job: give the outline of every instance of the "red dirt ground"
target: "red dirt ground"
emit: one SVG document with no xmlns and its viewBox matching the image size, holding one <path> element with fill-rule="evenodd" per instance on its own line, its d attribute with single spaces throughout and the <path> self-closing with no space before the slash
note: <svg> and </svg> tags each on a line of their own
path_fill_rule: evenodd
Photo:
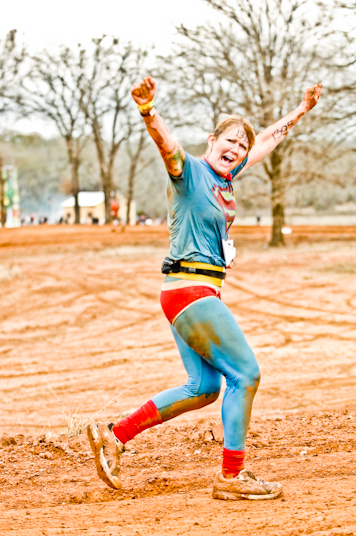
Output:
<svg viewBox="0 0 356 536">
<path fill-rule="evenodd" d="M 3 533 L 27 535 L 84 534 L 131 535 L 202 534 L 271 535 L 356 535 L 356 394 L 355 390 L 356 288 L 356 228 L 294 228 L 285 249 L 267 250 L 268 228 L 232 228 L 239 256 L 224 288 L 223 298 L 236 316 L 256 354 L 262 370 L 262 382 L 256 399 L 247 442 L 248 467 L 261 477 L 282 482 L 286 496 L 274 501 L 250 502 L 224 502 L 211 499 L 211 484 L 220 464 L 222 436 L 219 421 L 221 398 L 213 405 L 146 432 L 130 443 L 122 461 L 122 491 L 109 490 L 97 477 L 86 436 L 57 435 L 67 426 L 63 412 L 89 418 L 118 394 L 130 388 L 99 415 L 115 419 L 135 409 L 158 391 L 185 381 L 185 374 L 158 300 L 162 277 L 158 267 L 168 248 L 167 229 L 138 227 L 133 229 L 58 226 L 0 230 L 0 278 L 1 304 L 0 353 L 2 366 L 0 381 L 2 393 L 0 455 L 0 526 Z"/>
</svg>

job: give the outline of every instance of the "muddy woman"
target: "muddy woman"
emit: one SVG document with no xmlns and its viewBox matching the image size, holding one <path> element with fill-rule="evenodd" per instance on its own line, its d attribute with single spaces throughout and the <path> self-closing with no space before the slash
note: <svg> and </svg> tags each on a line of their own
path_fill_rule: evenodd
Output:
<svg viewBox="0 0 356 536">
<path fill-rule="evenodd" d="M 162 271 L 165 276 L 161 293 L 161 306 L 170 326 L 188 376 L 185 384 L 159 393 L 132 414 L 115 424 L 101 423 L 88 425 L 88 434 L 99 477 L 112 488 L 120 488 L 120 457 L 126 443 L 144 430 L 174 418 L 185 412 L 201 408 L 216 401 L 220 392 L 222 376 L 227 380 L 222 407 L 222 417 L 224 433 L 224 446 L 222 456 L 222 467 L 213 484 L 213 497 L 217 499 L 272 499 L 282 495 L 282 485 L 264 481 L 245 469 L 245 442 L 253 402 L 260 380 L 260 373 L 256 358 L 234 316 L 223 302 L 220 293 L 226 274 L 226 268 L 231 266 L 235 250 L 227 235 L 235 217 L 235 202 L 232 180 L 271 152 L 284 138 L 301 117 L 316 105 L 321 93 L 321 83 L 306 90 L 301 104 L 292 112 L 256 136 L 248 120 L 238 115 L 227 116 L 208 137 L 208 145 L 204 158 L 196 158 L 187 153 L 171 135 L 168 128 L 155 108 L 156 83 L 150 76 L 133 86 L 131 93 L 143 118 L 148 131 L 158 148 L 167 170 L 168 223 L 170 235 L 170 254 L 163 262 Z"/>
</svg>

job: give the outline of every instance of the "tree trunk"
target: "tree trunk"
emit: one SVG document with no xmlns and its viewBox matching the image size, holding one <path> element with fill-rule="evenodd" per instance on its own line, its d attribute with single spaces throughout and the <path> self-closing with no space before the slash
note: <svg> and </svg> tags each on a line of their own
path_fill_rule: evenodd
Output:
<svg viewBox="0 0 356 536">
<path fill-rule="evenodd" d="M 127 205 L 126 224 L 129 225 L 130 223 L 130 212 L 134 194 L 134 184 L 137 170 L 137 166 L 139 158 L 141 153 L 144 148 L 145 144 L 146 129 L 145 128 L 141 130 L 140 136 L 136 150 L 134 153 L 131 150 L 129 145 L 128 150 L 131 162 L 128 181 Z"/>
<path fill-rule="evenodd" d="M 114 191 L 113 182 L 113 170 L 109 168 L 106 172 L 103 172 L 101 176 L 103 187 L 105 201 L 105 224 L 110 224 L 112 220 L 111 207 L 111 201 L 112 195 L 110 193 Z"/>
<path fill-rule="evenodd" d="M 3 165 L 3 160 L 1 154 L 0 156 L 0 215 L 1 227 L 4 227 L 6 222 L 6 218 L 5 199 L 5 179 L 3 179 L 3 175 L 2 171 Z"/>
<path fill-rule="evenodd" d="M 270 154 L 270 177 L 272 189 L 271 195 L 273 224 L 272 231 L 272 236 L 269 245 L 271 247 L 276 247 L 285 245 L 282 229 L 285 223 L 284 214 L 284 183 L 281 172 L 282 152 L 278 147 Z"/>
<path fill-rule="evenodd" d="M 80 190 L 79 185 L 79 169 L 81 161 L 80 160 L 79 140 L 73 138 L 72 134 L 68 134 L 66 137 L 68 159 L 71 167 L 71 188 L 72 194 L 74 198 L 74 213 L 75 217 L 74 222 L 76 224 L 80 224 L 80 215 L 79 198 L 78 200 Z"/>
<path fill-rule="evenodd" d="M 79 163 L 78 158 L 74 158 L 73 162 L 72 163 L 72 174 L 71 178 L 72 186 L 72 193 L 74 197 L 74 207 L 75 219 L 74 223 L 76 224 L 80 224 L 80 217 L 79 194 Z"/>
<path fill-rule="evenodd" d="M 134 181 L 136 172 L 137 160 L 136 160 L 131 163 L 128 182 L 127 203 L 126 224 L 129 225 L 130 223 L 130 216 L 131 206 L 133 198 L 134 188 Z"/>
<path fill-rule="evenodd" d="M 272 230 L 272 236 L 269 245 L 272 247 L 281 246 L 285 246 L 284 237 L 281 231 L 284 225 L 284 207 L 282 203 L 276 203 L 272 208 L 273 225 Z"/>
<path fill-rule="evenodd" d="M 104 144 L 101 137 L 100 126 L 96 120 L 92 121 L 92 125 L 94 140 L 97 152 L 100 171 L 100 175 L 104 194 L 105 214 L 105 224 L 110 224 L 112 220 L 111 207 L 111 192 L 114 191 L 113 182 L 113 168 L 115 156 L 119 148 L 119 143 L 115 147 L 111 147 L 110 155 L 107 164 L 105 159 Z"/>
</svg>

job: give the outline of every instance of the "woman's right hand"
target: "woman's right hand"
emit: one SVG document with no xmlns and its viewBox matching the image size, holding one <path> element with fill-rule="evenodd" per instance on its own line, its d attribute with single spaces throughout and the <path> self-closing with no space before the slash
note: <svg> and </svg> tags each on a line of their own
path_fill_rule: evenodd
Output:
<svg viewBox="0 0 356 536">
<path fill-rule="evenodd" d="M 168 128 L 158 113 L 152 115 L 145 115 L 144 118 L 147 130 L 158 148 L 169 174 L 177 178 L 181 176 L 185 159 L 185 153 L 183 149 L 171 135 Z M 147 105 L 152 102 L 156 91 L 156 83 L 154 79 L 149 76 L 140 81 L 132 87 L 131 94 L 137 105 L 142 106 Z M 153 105 L 149 105 L 146 109 L 151 109 Z"/>
<path fill-rule="evenodd" d="M 152 101 L 154 97 L 156 90 L 156 82 L 152 77 L 148 76 L 133 86 L 131 90 L 131 94 L 133 98 L 138 105 L 143 105 L 148 103 Z"/>
</svg>

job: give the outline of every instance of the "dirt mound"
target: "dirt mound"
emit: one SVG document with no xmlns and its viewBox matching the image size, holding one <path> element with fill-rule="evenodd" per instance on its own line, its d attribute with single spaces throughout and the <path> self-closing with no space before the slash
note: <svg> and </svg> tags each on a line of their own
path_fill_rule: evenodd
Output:
<svg viewBox="0 0 356 536">
<path fill-rule="evenodd" d="M 177 426 L 165 425 L 146 431 L 131 442 L 122 457 L 122 489 L 117 491 L 109 489 L 97 478 L 94 462 L 85 433 L 75 438 L 41 436 L 36 438 L 21 435 L 1 437 L 1 462 L 0 499 L 7 530 L 18 530 L 19 522 L 25 533 L 37 534 L 36 527 L 42 523 L 43 534 L 57 534 L 63 520 L 66 534 L 79 534 L 83 529 L 94 535 L 105 529 L 106 534 L 188 534 L 205 534 L 207 526 L 221 534 L 273 534 L 290 536 L 299 534 L 346 535 L 356 534 L 356 469 L 355 448 L 356 413 L 340 412 L 324 412 L 280 418 L 253 419 L 247 439 L 248 467 L 266 479 L 281 481 L 285 490 L 285 497 L 265 504 L 245 502 L 229 503 L 211 500 L 212 481 L 221 464 L 221 422 L 201 419 L 196 425 Z"/>
</svg>

